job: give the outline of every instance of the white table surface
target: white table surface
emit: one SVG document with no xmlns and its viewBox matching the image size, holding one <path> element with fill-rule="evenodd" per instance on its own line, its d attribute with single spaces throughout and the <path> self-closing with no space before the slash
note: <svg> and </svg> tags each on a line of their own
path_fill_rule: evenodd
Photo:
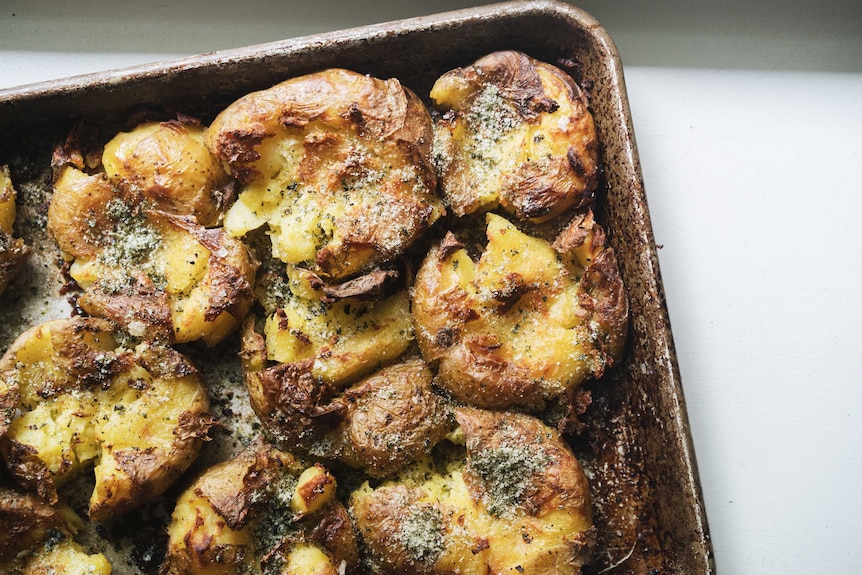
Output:
<svg viewBox="0 0 862 575">
<path fill-rule="evenodd" d="M 616 42 L 623 60 L 636 133 L 661 266 L 718 569 L 721 574 L 862 574 L 862 293 L 862 3 L 846 1 L 732 2 L 709 3 L 675 0 L 643 4 L 593 0 L 578 3 L 602 22 Z M 74 2 L 0 1 L 0 88 L 480 4 L 458 0 L 424 3 L 417 0 L 281 2 Z"/>
</svg>

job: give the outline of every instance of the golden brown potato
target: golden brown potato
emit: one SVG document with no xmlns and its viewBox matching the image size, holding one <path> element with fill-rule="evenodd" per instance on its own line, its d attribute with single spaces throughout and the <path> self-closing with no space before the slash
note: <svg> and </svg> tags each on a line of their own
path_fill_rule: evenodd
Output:
<svg viewBox="0 0 862 575">
<path fill-rule="evenodd" d="M 0 295 L 4 292 L 9 283 L 18 275 L 23 264 L 30 252 L 30 248 L 24 244 L 23 240 L 13 237 L 13 229 L 16 216 L 16 191 L 13 186 L 7 166 L 0 166 Z"/>
<path fill-rule="evenodd" d="M 376 272 L 337 286 L 327 286 L 312 272 L 287 265 L 286 274 L 269 273 L 260 279 L 257 294 L 268 315 L 263 327 L 266 343 L 266 359 L 279 363 L 310 362 L 312 374 L 326 384 L 341 388 L 376 368 L 399 357 L 410 346 L 413 336 L 407 289 L 391 289 L 374 293 L 381 283 L 390 283 L 398 277 L 394 272 Z"/>
<path fill-rule="evenodd" d="M 232 575 L 236 573 L 260 574 L 267 573 L 332 575 L 355 572 L 360 561 L 355 533 L 345 509 L 335 498 L 335 478 L 321 465 L 306 467 L 289 454 L 258 440 L 233 459 L 212 467 L 181 495 L 175 508 L 170 526 L 168 552 L 161 570 L 162 575 Z"/>
<path fill-rule="evenodd" d="M 49 505 L 33 494 L 25 494 L 6 487 L 0 487 L 0 520 L 4 527 L 0 532 L 0 572 L 11 575 L 50 575 L 87 573 L 94 575 L 109 575 L 112 569 L 102 554 L 89 555 L 71 538 L 80 527 L 81 521 L 69 507 Z"/>
<path fill-rule="evenodd" d="M 492 409 L 517 408 L 531 410 L 542 410 L 547 399 L 558 397 L 590 376 L 597 377 L 620 356 L 627 329 L 627 301 L 612 249 L 603 247 L 603 234 L 588 212 L 573 220 L 553 244 L 524 234 L 499 215 L 487 214 L 487 247 L 476 262 L 451 233 L 429 253 L 417 274 L 412 308 L 417 341 L 426 360 L 439 363 L 439 382 L 465 403 Z"/>
<path fill-rule="evenodd" d="M 48 214 L 48 228 L 67 259 L 71 260 L 70 276 L 86 291 L 77 302 L 86 313 L 114 321 L 133 336 L 180 343 L 201 339 L 209 345 L 216 344 L 237 328 L 251 306 L 256 262 L 243 244 L 220 229 L 205 229 L 190 215 L 182 216 L 151 208 L 138 192 L 119 179 L 110 180 L 101 172 L 90 175 L 70 165 L 60 168 Z"/>
<path fill-rule="evenodd" d="M 111 566 L 102 553 L 90 554 L 80 545 L 71 539 L 67 538 L 52 545 L 46 545 L 38 549 L 24 564 L 20 571 L 11 570 L 10 575 L 50 575 L 109 575 L 113 572 Z"/>
<path fill-rule="evenodd" d="M 430 116 L 421 101 L 395 79 L 382 80 L 342 69 L 331 69 L 285 81 L 271 88 L 244 96 L 221 113 L 207 131 L 206 142 L 211 152 L 225 162 L 230 172 L 244 185 L 238 199 L 226 214 L 225 228 L 236 237 L 268 224 L 274 256 L 288 263 L 304 267 L 330 280 L 340 280 L 369 270 L 400 255 L 425 229 L 443 214 L 442 202 L 435 195 L 435 175 L 430 156 L 433 131 Z"/>
<path fill-rule="evenodd" d="M 450 71 L 438 79 L 430 94 L 438 108 L 446 112 L 436 123 L 434 153 L 444 195 L 452 209 L 458 216 L 499 206 L 520 218 L 540 222 L 557 216 L 569 208 L 583 206 L 590 202 L 598 180 L 598 145 L 594 126 L 585 95 L 570 77 L 559 69 L 515 51 L 500 51 L 483 57 L 470 66 Z"/>
<path fill-rule="evenodd" d="M 231 178 L 225 173 L 220 164 L 209 152 L 204 144 L 205 128 L 198 123 L 175 121 L 149 122 L 138 125 L 132 131 L 119 133 L 105 145 L 102 160 L 107 177 L 112 181 L 122 180 L 127 186 L 138 191 L 159 209 L 173 214 L 193 216 L 200 225 L 208 227 L 217 225 L 227 204 L 232 200 Z"/>
<path fill-rule="evenodd" d="M 367 483 L 351 494 L 350 511 L 359 532 L 368 569 L 373 574 L 395 573 L 483 575 L 490 573 L 577 574 L 589 555 L 593 530 L 587 481 L 578 461 L 556 432 L 530 416 L 459 408 L 455 413 L 466 445 L 466 460 L 458 451 L 442 460 L 423 460 L 400 475 L 373 488 Z"/>
<path fill-rule="evenodd" d="M 311 360 L 267 366 L 265 342 L 248 321 L 243 329 L 243 351 L 245 378 L 252 406 L 267 431 L 279 445 L 289 446 L 322 458 L 341 461 L 374 477 L 384 476 L 404 466 L 431 449 L 451 430 L 450 411 L 445 401 L 432 390 L 432 372 L 420 358 L 408 359 L 381 369 L 340 393 L 314 373 Z"/>
<path fill-rule="evenodd" d="M 8 393 L 19 396 L 18 410 L 0 444 L 8 468 L 18 482 L 51 503 L 57 501 L 57 487 L 94 467 L 96 481 L 88 509 L 91 520 L 101 520 L 123 513 L 163 493 L 194 460 L 213 420 L 207 413 L 208 400 L 197 370 L 181 354 L 157 343 L 142 343 L 131 349 L 124 346 L 111 322 L 94 318 L 77 318 L 56 320 L 31 328 L 16 340 L 0 361 L 0 376 Z"/>
</svg>

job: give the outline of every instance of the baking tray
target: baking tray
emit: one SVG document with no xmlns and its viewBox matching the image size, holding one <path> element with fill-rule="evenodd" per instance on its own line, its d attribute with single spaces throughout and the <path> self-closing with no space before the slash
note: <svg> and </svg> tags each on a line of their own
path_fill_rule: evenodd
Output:
<svg viewBox="0 0 862 575">
<path fill-rule="evenodd" d="M 53 244 L 45 237 L 44 226 L 50 191 L 50 151 L 83 116 L 118 126 L 139 106 L 168 107 L 208 120 L 236 97 L 290 77 L 329 67 L 344 67 L 381 77 L 395 77 L 422 97 L 440 74 L 497 49 L 516 49 L 564 68 L 588 90 L 600 142 L 603 173 L 597 196 L 597 212 L 616 251 L 630 302 L 630 328 L 624 359 L 592 386 L 593 402 L 586 415 L 587 430 L 572 442 L 590 479 L 599 544 L 596 560 L 585 573 L 646 574 L 714 574 L 714 563 L 682 391 L 620 61 L 610 36 L 593 17 L 570 5 L 546 0 L 504 3 L 197 56 L 174 61 L 70 78 L 0 91 L 0 163 L 10 164 L 19 194 L 18 228 L 34 246 L 36 254 L 0 302 L 0 344 L 4 350 L 25 327 L 50 318 L 68 316 L 70 309 L 60 291 L 62 284 Z M 115 573 L 148 573 L 157 563 L 158 550 L 140 543 L 141 537 L 160 541 L 164 527 L 135 512 L 116 523 L 99 526 L 96 543 L 111 556 L 135 556 L 131 562 L 115 565 Z M 220 371 L 218 362 L 204 361 L 205 373 L 230 432 L 240 432 L 245 416 L 236 372 Z M 216 350 L 190 349 L 192 357 L 233 357 L 235 349 Z M 170 512 L 169 498 L 149 506 L 153 516 Z M 202 453 L 202 464 L 218 457 L 212 447 Z"/>
</svg>

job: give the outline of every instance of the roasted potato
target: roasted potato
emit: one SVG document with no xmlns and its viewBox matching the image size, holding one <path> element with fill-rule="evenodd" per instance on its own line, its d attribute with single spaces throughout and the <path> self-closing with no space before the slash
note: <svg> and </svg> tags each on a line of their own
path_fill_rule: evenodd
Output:
<svg viewBox="0 0 862 575">
<path fill-rule="evenodd" d="M 210 150 L 243 185 L 241 193 L 226 215 L 225 228 L 237 238 L 268 223 L 274 257 L 308 269 L 328 280 L 341 280 L 367 271 L 400 255 L 421 233 L 445 212 L 435 192 L 435 172 L 430 158 L 433 130 L 429 113 L 419 99 L 395 79 L 383 80 L 341 69 L 331 69 L 285 81 L 271 88 L 244 96 L 222 112 L 209 127 L 205 141 Z"/>
<path fill-rule="evenodd" d="M 0 443 L 5 462 L 16 481 L 49 502 L 57 502 L 57 487 L 94 467 L 96 485 L 89 502 L 89 518 L 97 521 L 121 514 L 163 493 L 195 459 L 213 421 L 207 413 L 208 400 L 197 370 L 188 360 L 170 348 L 151 342 L 127 348 L 122 334 L 110 322 L 92 317 L 51 321 L 28 330 L 15 341 L 0 361 L 0 373 L 6 397 L 18 397 L 17 411 Z"/>
<path fill-rule="evenodd" d="M 285 274 L 268 274 L 261 278 L 258 293 L 268 315 L 263 327 L 266 343 L 267 360 L 282 363 L 310 362 L 312 374 L 326 384 L 341 388 L 379 366 L 398 358 L 408 347 L 413 339 L 407 289 L 397 289 L 375 295 L 372 291 L 389 277 L 386 272 L 371 274 L 338 286 L 327 286 L 312 272 L 288 265 Z M 353 292 L 348 284 L 355 284 Z"/>
<path fill-rule="evenodd" d="M 442 191 L 451 209 L 458 215 L 500 207 L 519 218 L 540 222 L 556 217 L 569 208 L 584 206 L 591 201 L 598 178 L 598 146 L 596 133 L 585 95 L 573 80 L 560 69 L 514 51 L 500 51 L 483 57 L 470 66 L 450 71 L 438 79 L 430 93 L 432 100 L 443 113 L 435 124 L 434 158 L 438 168 Z"/>
<path fill-rule="evenodd" d="M 574 219 L 553 244 L 521 232 L 503 217 L 487 213 L 487 245 L 477 262 L 451 233 L 428 254 L 417 274 L 412 305 L 416 338 L 425 359 L 439 365 L 439 382 L 462 402 L 490 409 L 516 408 L 533 411 L 541 410 L 548 399 L 558 397 L 590 376 L 598 377 L 621 353 L 627 327 L 627 302 L 613 250 L 604 246 L 604 235 L 589 211 Z"/>
<path fill-rule="evenodd" d="M 102 161 L 108 180 L 122 182 L 141 193 L 145 199 L 161 210 L 177 215 L 194 217 L 202 226 L 211 227 L 218 224 L 228 203 L 233 200 L 233 180 L 224 172 L 219 161 L 211 155 L 204 144 L 205 128 L 197 122 L 176 120 L 165 122 L 147 122 L 139 125 L 129 132 L 120 132 L 104 146 Z"/>
<path fill-rule="evenodd" d="M 460 452 L 439 460 L 426 459 L 375 488 L 366 483 L 351 494 L 350 507 L 364 549 L 366 566 L 372 574 L 398 573 L 483 575 L 488 573 L 577 574 L 590 553 L 593 530 L 587 481 L 578 461 L 558 434 L 531 416 L 465 408 L 455 412 L 466 447 L 466 460 Z"/>
<path fill-rule="evenodd" d="M 420 455 L 426 453 L 448 433 L 452 426 L 449 406 L 432 388 L 432 372 L 420 358 L 411 358 L 383 368 L 341 392 L 315 374 L 312 360 L 268 365 L 266 347 L 262 336 L 255 332 L 250 321 L 243 327 L 243 352 L 245 379 L 252 406 L 266 430 L 277 443 L 324 459 L 340 461 L 376 477 L 384 476 L 404 466 Z"/>
<path fill-rule="evenodd" d="M 48 214 L 48 229 L 71 264 L 69 274 L 86 291 L 77 302 L 87 314 L 113 320 L 134 336 L 180 343 L 201 339 L 209 345 L 216 344 L 237 328 L 253 301 L 253 283 L 257 264 L 244 245 L 218 228 L 205 229 L 190 215 L 178 215 L 153 208 L 137 186 L 120 177 L 110 178 L 102 171 L 91 175 L 71 165 L 60 167 Z M 127 171 L 135 164 L 127 163 L 121 166 Z"/>
<path fill-rule="evenodd" d="M 336 485 L 334 477 L 319 464 L 307 467 L 288 454 L 258 440 L 232 460 L 211 467 L 181 495 L 174 510 L 170 526 L 168 552 L 161 570 L 162 575 L 219 575 L 275 573 L 287 574 L 332 575 L 356 572 L 359 564 L 358 547 L 354 530 L 345 509 L 334 497 Z"/>
<path fill-rule="evenodd" d="M 102 554 L 90 555 L 72 539 L 80 525 L 80 519 L 68 507 L 49 505 L 34 495 L 22 493 L 8 487 L 0 487 L 0 520 L 5 527 L 0 533 L 0 572 L 11 575 L 52 575 L 85 573 L 95 575 L 110 575 L 111 567 Z"/>
<path fill-rule="evenodd" d="M 23 264 L 30 252 L 30 248 L 24 244 L 22 239 L 13 237 L 13 229 L 17 211 L 15 202 L 17 194 L 11 180 L 8 168 L 0 165 L 0 295 L 4 292 L 9 283 L 18 275 Z"/>
</svg>

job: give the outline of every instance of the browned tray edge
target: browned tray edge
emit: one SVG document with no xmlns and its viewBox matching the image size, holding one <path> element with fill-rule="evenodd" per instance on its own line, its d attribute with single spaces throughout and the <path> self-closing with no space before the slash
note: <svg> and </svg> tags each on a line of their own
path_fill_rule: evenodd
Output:
<svg viewBox="0 0 862 575">
<path fill-rule="evenodd" d="M 655 356 L 655 369 L 664 371 L 664 379 L 671 384 L 670 396 L 676 408 L 669 418 L 674 428 L 667 431 L 682 451 L 687 476 L 683 478 L 686 499 L 693 502 L 694 523 L 698 526 L 698 549 L 706 558 L 702 574 L 715 573 L 715 567 L 706 516 L 667 308 L 633 127 L 621 60 L 612 39 L 597 20 L 582 10 L 566 3 L 552 0 L 526 0 L 495 4 L 337 31 L 171 60 L 48 81 L 0 90 L 0 126 L 6 121 L 14 125 L 22 107 L 30 113 L 54 102 L 94 91 L 109 94 L 118 89 L 155 82 L 191 71 L 215 70 L 238 63 L 262 60 L 274 52 L 285 58 L 320 46 L 368 41 L 387 36 L 445 28 L 495 17 L 515 17 L 537 13 L 549 14 L 573 27 L 586 30 L 606 53 L 608 77 L 613 79 L 615 90 L 610 90 L 612 106 L 624 121 L 620 126 L 622 160 L 626 169 L 632 210 L 637 216 L 634 226 L 638 242 L 643 248 L 638 257 L 648 279 L 642 287 L 651 297 L 641 303 L 646 307 L 642 316 L 661 319 L 652 334 L 655 338 L 653 345 L 660 353 Z M 84 113 L 73 108 L 72 114 Z"/>
</svg>

